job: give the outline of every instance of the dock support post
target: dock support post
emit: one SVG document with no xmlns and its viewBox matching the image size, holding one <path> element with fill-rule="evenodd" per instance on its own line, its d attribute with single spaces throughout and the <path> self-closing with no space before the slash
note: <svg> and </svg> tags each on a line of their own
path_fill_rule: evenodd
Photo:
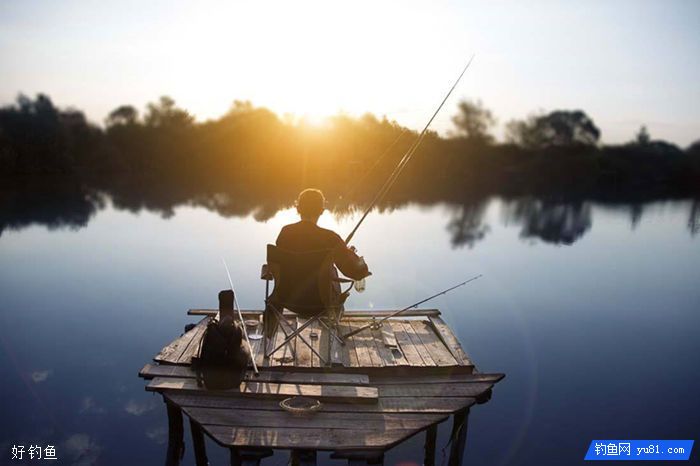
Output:
<svg viewBox="0 0 700 466">
<path fill-rule="evenodd" d="M 194 454 L 195 458 L 196 466 L 209 466 L 208 459 L 206 453 L 205 439 L 203 431 L 200 425 L 195 422 L 190 418 L 190 425 L 193 447 Z"/>
<path fill-rule="evenodd" d="M 432 424 L 426 431 L 426 437 L 424 451 L 425 449 L 424 460 L 424 466 L 434 466 L 435 464 L 436 443 L 437 435 L 437 424 Z"/>
<path fill-rule="evenodd" d="M 450 439 L 451 442 L 450 455 L 448 463 L 449 466 L 461 466 L 463 459 L 466 440 L 468 421 L 469 408 L 465 408 L 455 413 L 453 417 L 453 426 Z"/>
<path fill-rule="evenodd" d="M 168 419 L 168 443 L 165 466 L 175 466 L 179 465 L 184 455 L 184 432 L 182 412 L 178 406 L 165 400 Z"/>
<path fill-rule="evenodd" d="M 259 466 L 262 459 L 272 455 L 273 451 L 270 449 L 256 449 L 232 447 L 230 449 L 230 458 L 231 466 Z"/>
<path fill-rule="evenodd" d="M 296 450 L 291 450 L 290 457 L 291 466 L 315 466 L 317 463 L 317 455 L 315 450 Z"/>
</svg>

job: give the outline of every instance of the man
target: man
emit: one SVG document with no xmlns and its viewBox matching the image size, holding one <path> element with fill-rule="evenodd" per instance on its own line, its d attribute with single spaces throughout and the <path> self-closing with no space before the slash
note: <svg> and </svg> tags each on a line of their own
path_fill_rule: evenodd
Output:
<svg viewBox="0 0 700 466">
<path fill-rule="evenodd" d="M 368 268 L 363 259 L 356 255 L 354 248 L 348 248 L 340 236 L 333 231 L 319 227 L 317 221 L 325 209 L 325 199 L 323 193 L 317 189 L 305 189 L 299 195 L 295 205 L 301 218 L 299 222 L 284 226 L 279 234 L 276 244 L 280 248 L 295 252 L 305 252 L 323 249 L 332 250 L 334 265 L 346 276 L 355 280 L 360 280 L 370 275 Z M 334 267 L 331 273 L 338 274 Z"/>
<path fill-rule="evenodd" d="M 319 227 L 317 223 L 320 216 L 325 209 L 325 199 L 321 191 L 316 189 L 305 189 L 299 195 L 296 202 L 296 208 L 301 218 L 299 222 L 284 226 L 278 236 L 276 244 L 280 249 L 297 253 L 311 252 L 328 250 L 330 255 L 329 274 L 331 278 L 338 277 L 337 267 L 346 276 L 354 280 L 360 280 L 370 275 L 368 268 L 363 259 L 356 254 L 354 248 L 348 248 L 340 236 L 333 231 Z M 331 280 L 331 299 L 339 306 L 342 316 L 343 304 L 348 295 L 341 295 L 340 283 Z M 266 312 L 265 321 L 265 335 L 271 337 L 277 327 L 277 317 L 273 314 Z M 300 309 L 292 309 L 295 313 L 300 314 Z"/>
</svg>

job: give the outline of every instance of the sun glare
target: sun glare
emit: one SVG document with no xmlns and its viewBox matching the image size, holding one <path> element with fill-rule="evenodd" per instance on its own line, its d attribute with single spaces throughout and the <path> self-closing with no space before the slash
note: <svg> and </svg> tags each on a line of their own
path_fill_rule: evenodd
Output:
<svg viewBox="0 0 700 466">
<path fill-rule="evenodd" d="M 268 107 L 279 115 L 290 114 L 314 126 L 322 125 L 327 117 L 342 113 L 358 117 L 367 112 L 395 117 L 412 125 L 405 113 L 393 114 L 404 106 L 407 95 L 416 96 L 415 82 L 431 89 L 430 79 L 439 76 L 440 85 L 444 84 L 444 76 L 454 71 L 458 65 L 431 52 L 422 39 L 409 31 L 411 24 L 420 23 L 424 32 L 435 26 L 430 19 L 419 18 L 415 7 L 408 4 L 402 7 L 402 21 L 396 21 L 394 8 L 380 3 L 367 4 L 365 8 L 351 8 L 337 2 L 279 2 L 273 6 L 251 3 L 221 5 L 215 16 L 200 7 L 183 12 L 191 32 L 175 47 L 180 57 L 193 57 L 183 73 L 172 73 L 173 95 L 180 96 L 184 106 L 194 109 L 198 117 L 215 118 L 224 113 L 230 103 L 226 98 L 251 100 L 254 105 Z M 397 34 L 403 37 L 401 47 L 378 39 L 387 34 Z M 419 102 L 415 108 L 432 107 L 435 96 L 427 92 L 425 103 Z M 411 80 L 400 79 L 402 72 L 410 72 Z M 238 22 L 232 27 L 230 18 L 248 18 Z M 420 66 L 412 66 L 417 55 L 421 56 Z M 364 24 L 361 31 L 356 29 L 356 24 Z M 415 113 L 422 120 L 424 112 Z M 373 15 L 366 15 L 369 8 Z"/>
</svg>

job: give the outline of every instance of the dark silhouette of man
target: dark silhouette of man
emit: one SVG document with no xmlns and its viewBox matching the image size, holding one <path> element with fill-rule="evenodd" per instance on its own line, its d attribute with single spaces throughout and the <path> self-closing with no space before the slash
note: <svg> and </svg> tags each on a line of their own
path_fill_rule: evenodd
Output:
<svg viewBox="0 0 700 466">
<path fill-rule="evenodd" d="M 305 189 L 299 195 L 296 202 L 296 208 L 301 218 L 299 222 L 284 226 L 278 236 L 276 243 L 280 248 L 295 252 L 308 252 L 323 249 L 327 249 L 332 251 L 334 265 L 346 276 L 355 280 L 360 280 L 370 275 L 368 268 L 363 259 L 356 254 L 354 248 L 349 248 L 338 234 L 330 230 L 319 227 L 317 221 L 325 209 L 325 199 L 323 193 L 317 189 Z M 335 266 L 331 272 L 337 275 Z M 339 294 L 339 287 L 336 282 L 336 290 Z"/>
</svg>

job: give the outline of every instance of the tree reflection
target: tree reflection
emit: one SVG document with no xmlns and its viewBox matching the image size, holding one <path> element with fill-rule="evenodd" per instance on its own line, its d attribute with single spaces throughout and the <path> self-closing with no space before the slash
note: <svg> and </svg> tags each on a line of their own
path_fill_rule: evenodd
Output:
<svg viewBox="0 0 700 466">
<path fill-rule="evenodd" d="M 451 234 L 451 242 L 454 247 L 460 247 L 466 245 L 471 248 L 479 241 L 482 240 L 490 229 L 488 225 L 483 223 L 483 217 L 488 203 L 488 199 L 483 199 L 480 201 L 459 205 L 454 208 L 453 213 L 447 225 L 447 229 Z"/>
<path fill-rule="evenodd" d="M 195 182 L 171 184 L 147 177 L 115 178 L 101 183 L 100 189 L 89 188 L 79 182 L 35 183 L 10 187 L 4 186 L 0 192 L 0 236 L 7 229 L 17 230 L 34 225 L 43 225 L 50 229 L 65 228 L 77 229 L 86 226 L 93 216 L 106 205 L 105 199 L 110 199 L 114 208 L 135 213 L 145 210 L 169 218 L 182 206 L 202 207 L 225 217 L 249 217 L 259 222 L 269 221 L 281 210 L 292 207 L 293 193 L 287 190 L 240 184 L 232 186 L 211 185 L 208 191 L 202 191 Z M 520 226 L 520 237 L 528 239 L 537 238 L 547 243 L 561 245 L 570 245 L 586 234 L 592 227 L 592 204 L 598 201 L 581 199 L 555 200 L 546 197 L 528 196 L 505 201 L 503 205 L 503 222 Z M 446 227 L 452 247 L 473 247 L 487 236 L 491 228 L 484 218 L 493 197 L 483 195 L 463 196 L 456 198 L 444 193 L 428 193 L 424 192 L 411 199 L 403 194 L 388 197 L 376 207 L 379 212 L 386 213 L 415 204 L 423 206 L 446 205 L 449 213 Z M 365 200 L 360 197 L 353 199 L 335 197 L 336 201 L 329 206 L 331 215 L 340 220 L 363 211 Z M 646 204 L 636 201 L 622 200 L 618 202 L 605 199 L 604 205 L 619 208 L 628 215 L 633 229 L 639 224 Z M 693 237 L 700 233 L 700 200 L 688 201 L 688 230 Z"/>
<path fill-rule="evenodd" d="M 63 183 L 57 184 L 43 184 L 36 183 L 26 184 L 9 189 L 5 186 L 0 192 L 0 237 L 5 230 L 19 230 L 34 225 L 42 225 L 51 230 L 63 228 L 78 229 L 86 226 L 93 215 L 100 209 L 104 207 L 104 200 L 101 196 L 78 183 Z"/>
<path fill-rule="evenodd" d="M 564 202 L 545 200 L 528 197 L 512 202 L 506 206 L 505 214 L 508 222 L 513 221 L 522 225 L 520 236 L 526 238 L 538 238 L 545 242 L 555 244 L 572 244 L 586 233 L 591 227 L 592 223 L 590 203 L 580 201 Z"/>
<path fill-rule="evenodd" d="M 697 235 L 700 230 L 700 200 L 693 200 L 689 210 L 688 227 L 692 237 L 693 236 Z"/>
</svg>

